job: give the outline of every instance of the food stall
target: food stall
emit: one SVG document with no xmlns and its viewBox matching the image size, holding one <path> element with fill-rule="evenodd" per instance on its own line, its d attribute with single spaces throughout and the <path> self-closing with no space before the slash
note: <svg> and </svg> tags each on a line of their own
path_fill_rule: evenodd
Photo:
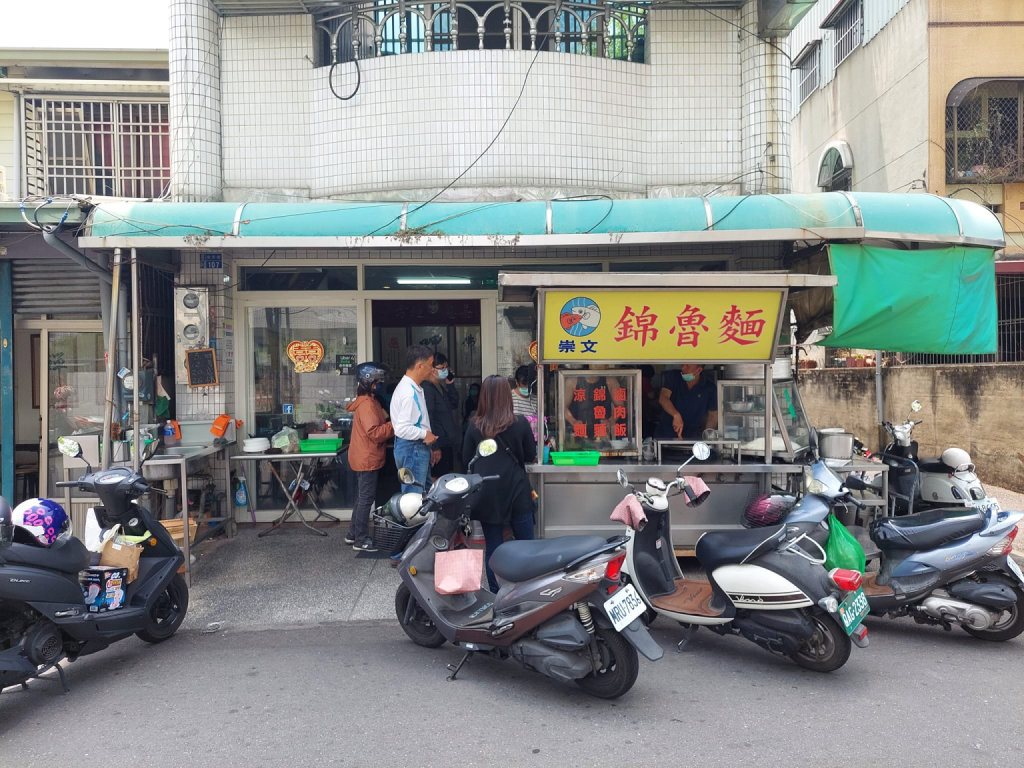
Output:
<svg viewBox="0 0 1024 768">
<path fill-rule="evenodd" d="M 720 427 L 717 449 L 710 460 L 689 465 L 714 491 L 706 504 L 674 518 L 673 538 L 678 548 L 692 548 L 702 532 L 738 527 L 748 499 L 775 486 L 790 487 L 790 476 L 802 474 L 801 454 L 806 447 L 809 428 L 786 359 L 776 360 L 780 331 L 788 322 L 791 293 L 836 285 L 834 276 L 775 273 L 616 274 L 584 273 L 501 273 L 498 284 L 505 295 L 532 296 L 537 312 L 539 419 L 547 425 L 552 461 L 527 466 L 539 498 L 538 530 L 543 537 L 583 533 L 614 534 L 620 528 L 608 518 L 623 494 L 615 473 L 622 467 L 635 483 L 655 476 L 667 482 L 675 478 L 676 467 L 688 457 L 693 439 L 656 442 L 654 458 L 644 458 L 641 412 L 642 365 L 677 367 L 684 363 L 700 364 L 717 379 Z"/>
</svg>

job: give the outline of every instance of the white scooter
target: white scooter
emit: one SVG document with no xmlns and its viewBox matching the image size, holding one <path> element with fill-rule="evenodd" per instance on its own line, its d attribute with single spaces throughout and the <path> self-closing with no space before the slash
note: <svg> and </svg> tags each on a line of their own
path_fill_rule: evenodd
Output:
<svg viewBox="0 0 1024 768">
<path fill-rule="evenodd" d="M 680 623 L 688 629 L 678 648 L 682 650 L 701 625 L 721 635 L 737 634 L 812 671 L 831 672 L 844 665 L 851 653 L 851 640 L 862 648 L 868 645 L 867 630 L 860 622 L 868 612 L 868 602 L 861 588 L 860 572 L 824 568 L 825 553 L 813 540 L 782 525 L 754 529 L 706 533 L 697 541 L 696 552 L 707 578 L 684 578 L 672 547 L 669 497 L 683 493 L 692 507 L 705 499 L 695 495 L 688 480 L 680 475 L 686 464 L 677 469 L 677 479 L 667 485 L 659 478 L 648 479 L 645 491 L 637 491 L 620 468 L 617 479 L 639 502 L 647 519 L 627 528 L 626 560 L 622 569 L 651 611 Z M 696 443 L 693 448 L 693 458 L 706 461 L 711 451 L 705 443 Z"/>
<path fill-rule="evenodd" d="M 988 496 L 975 471 L 975 466 L 967 452 L 957 447 L 948 448 L 939 459 L 919 459 L 917 440 L 913 440 L 913 429 L 922 421 L 914 421 L 911 417 L 922 409 L 921 403 L 916 400 L 911 403 L 911 414 L 903 424 L 882 423 L 891 439 L 880 458 L 890 466 L 889 483 L 894 515 L 903 515 L 938 507 L 964 506 L 984 510 L 992 508 L 997 512 L 1001 509 L 998 500 Z M 868 487 L 877 491 L 881 491 L 881 475 L 871 480 L 861 478 Z"/>
</svg>

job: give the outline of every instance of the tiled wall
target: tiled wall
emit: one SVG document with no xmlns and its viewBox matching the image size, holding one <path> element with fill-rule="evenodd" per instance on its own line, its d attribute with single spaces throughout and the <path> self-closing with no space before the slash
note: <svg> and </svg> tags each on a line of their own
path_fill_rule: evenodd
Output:
<svg viewBox="0 0 1024 768">
<path fill-rule="evenodd" d="M 221 19 L 220 49 L 222 98 L 224 199 L 236 200 L 296 200 L 336 196 L 423 200 L 461 174 L 497 134 L 530 71 L 521 102 L 492 148 L 452 189 L 449 198 L 537 198 L 606 191 L 617 196 L 661 196 L 738 192 L 762 158 L 767 136 L 774 139 L 775 172 L 784 190 L 788 174 L 788 152 L 778 148 L 789 128 L 761 124 L 788 115 L 789 74 L 786 60 L 766 46 L 746 39 L 734 26 L 742 17 L 736 9 L 718 9 L 718 18 L 700 10 L 651 10 L 647 64 L 543 52 L 537 58 L 531 51 L 471 50 L 401 55 L 362 60 L 359 92 L 352 101 L 339 101 L 329 92 L 327 67 L 312 67 L 313 32 L 310 16 L 232 17 Z M 355 83 L 355 64 L 338 65 L 333 83 L 340 93 L 350 93 Z M 199 0 L 175 0 L 175 5 L 193 4 Z M 745 111 L 743 98 L 756 103 Z M 761 91 L 777 89 L 769 98 Z"/>
<path fill-rule="evenodd" d="M 188 202 L 220 199 L 222 186 L 221 159 L 221 96 L 219 19 L 209 0 L 170 0 L 170 43 L 169 58 L 171 114 L 171 160 L 172 180 L 171 195 L 174 200 Z"/>
</svg>

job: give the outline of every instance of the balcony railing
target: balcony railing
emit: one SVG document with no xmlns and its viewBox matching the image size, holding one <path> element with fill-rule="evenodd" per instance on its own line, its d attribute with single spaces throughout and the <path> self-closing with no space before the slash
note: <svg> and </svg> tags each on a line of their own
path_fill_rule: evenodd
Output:
<svg viewBox="0 0 1024 768">
<path fill-rule="evenodd" d="M 543 50 L 639 62 L 645 61 L 647 3 L 627 4 L 597 0 L 563 0 L 554 3 L 484 0 L 437 2 L 382 1 L 355 5 L 343 12 L 319 17 L 316 24 L 319 35 L 318 56 L 320 65 L 391 55 L 467 49 Z"/>
</svg>

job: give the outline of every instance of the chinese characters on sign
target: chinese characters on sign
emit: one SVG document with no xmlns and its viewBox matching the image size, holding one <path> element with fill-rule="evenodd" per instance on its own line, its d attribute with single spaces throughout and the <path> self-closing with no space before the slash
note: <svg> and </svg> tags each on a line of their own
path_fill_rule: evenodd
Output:
<svg viewBox="0 0 1024 768">
<path fill-rule="evenodd" d="M 672 291 L 595 291 L 587 298 L 565 291 L 550 291 L 545 294 L 543 356 L 546 362 L 573 361 L 617 362 L 662 361 L 769 360 L 773 357 L 779 316 L 784 294 L 782 290 L 694 290 Z M 618 321 L 602 323 L 603 315 Z"/>
<path fill-rule="evenodd" d="M 580 441 L 622 440 L 630 437 L 628 410 L 629 389 L 621 384 L 623 378 L 612 375 L 570 378 L 565 385 L 567 426 L 566 433 Z"/>
</svg>

